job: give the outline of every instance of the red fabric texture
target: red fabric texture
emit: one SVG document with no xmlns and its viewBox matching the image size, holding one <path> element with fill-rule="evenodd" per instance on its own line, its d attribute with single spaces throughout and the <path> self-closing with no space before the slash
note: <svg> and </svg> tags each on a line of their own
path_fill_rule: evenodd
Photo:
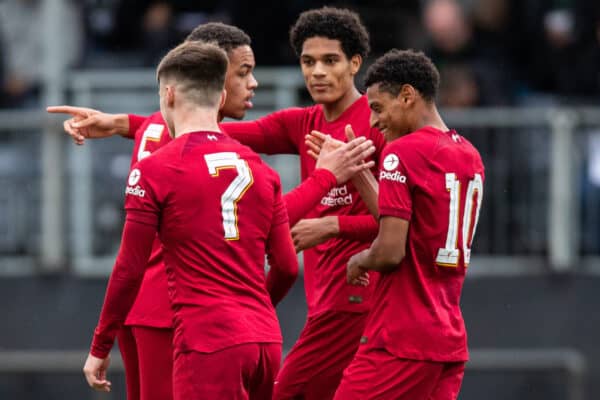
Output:
<svg viewBox="0 0 600 400">
<path fill-rule="evenodd" d="M 406 400 L 457 400 L 464 372 L 464 363 L 444 363 L 410 360 L 398 358 L 383 349 L 365 349 L 361 348 L 348 368 L 344 372 L 344 376 L 335 394 L 334 400 L 376 400 L 383 399 Z"/>
<path fill-rule="evenodd" d="M 307 400 L 327 400 L 332 399 L 344 371 L 352 359 L 358 347 L 361 335 L 367 319 L 367 313 L 356 313 L 327 311 L 315 316 L 309 316 L 305 325 L 297 341 L 285 358 L 282 368 L 277 377 L 273 396 L 273 400 L 280 400 L 301 398 Z"/>
<path fill-rule="evenodd" d="M 281 344 L 248 343 L 227 348 L 217 352 L 211 353 L 188 352 L 178 354 L 174 362 L 174 400 L 202 399 L 207 400 L 270 400 L 273 388 L 273 381 L 278 371 L 281 357 Z"/>
<path fill-rule="evenodd" d="M 132 327 L 131 330 L 136 343 L 139 365 L 140 400 L 173 400 L 172 372 L 173 362 L 173 349 L 172 345 L 173 335 L 173 329 L 143 327 Z"/>
<path fill-rule="evenodd" d="M 332 188 L 323 196 L 318 204 L 305 214 L 303 218 L 316 218 L 335 215 L 339 218 L 358 218 L 363 222 L 358 222 L 353 227 L 366 223 L 366 228 L 358 229 L 350 233 L 350 237 L 344 237 L 345 229 L 340 236 L 329 240 L 315 247 L 304 251 L 305 288 L 309 315 L 314 315 L 329 310 L 359 312 L 367 311 L 370 307 L 372 294 L 378 274 L 372 274 L 372 284 L 365 288 L 348 285 L 345 278 L 346 263 L 351 256 L 366 248 L 377 232 L 377 224 L 371 219 L 363 217 L 369 216 L 366 206 L 351 183 L 347 183 Z M 362 96 L 349 107 L 335 121 L 327 121 L 320 105 L 303 108 L 292 108 L 279 111 L 254 121 L 226 123 L 222 125 L 228 134 L 258 152 L 270 154 L 298 154 L 300 158 L 300 166 L 302 181 L 309 179 L 315 170 L 315 161 L 307 152 L 308 148 L 305 144 L 305 136 L 313 130 L 318 130 L 342 141 L 346 141 L 344 130 L 347 124 L 351 124 L 357 136 L 365 136 L 373 141 L 377 150 L 373 158 L 377 164 L 385 142 L 382 134 L 369 126 L 370 111 L 366 97 Z M 346 220 L 342 224 L 346 227 L 353 225 Z"/>
</svg>

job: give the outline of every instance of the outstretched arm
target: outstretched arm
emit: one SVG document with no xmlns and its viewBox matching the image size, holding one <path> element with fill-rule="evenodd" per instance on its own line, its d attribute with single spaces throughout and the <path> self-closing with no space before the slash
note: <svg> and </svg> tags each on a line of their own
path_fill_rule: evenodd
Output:
<svg viewBox="0 0 600 400">
<path fill-rule="evenodd" d="M 118 135 L 129 138 L 133 138 L 133 134 L 143 122 L 145 118 L 136 115 L 104 113 L 94 109 L 83 107 L 78 107 L 65 105 L 63 106 L 53 106 L 47 107 L 47 112 L 57 114 L 68 114 L 72 117 L 63 122 L 63 127 L 65 131 L 73 140 L 76 144 L 80 145 L 84 144 L 85 139 L 89 138 L 93 139 L 102 138 Z"/>
<path fill-rule="evenodd" d="M 300 109 L 287 109 L 273 113 L 254 121 L 225 122 L 220 124 L 221 129 L 228 135 L 243 144 L 249 147 L 256 152 L 266 154 L 298 154 L 298 145 L 295 134 L 299 131 L 299 120 L 302 114 Z"/>
</svg>

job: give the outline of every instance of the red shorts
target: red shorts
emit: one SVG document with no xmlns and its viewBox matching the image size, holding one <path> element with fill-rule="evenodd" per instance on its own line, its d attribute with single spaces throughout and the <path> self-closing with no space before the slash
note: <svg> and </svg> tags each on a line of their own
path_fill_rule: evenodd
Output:
<svg viewBox="0 0 600 400">
<path fill-rule="evenodd" d="M 402 359 L 395 356 L 382 349 L 361 349 L 345 371 L 342 381 L 335 394 L 335 400 L 373 400 L 377 399 L 414 400 L 453 400 L 457 399 L 464 374 L 465 362 L 443 363 Z"/>
<path fill-rule="evenodd" d="M 172 343 L 173 333 L 172 329 L 162 328 L 140 327 L 136 326 L 132 327 L 126 326 L 121 329 L 118 335 L 119 346 L 124 364 L 126 378 L 127 400 L 169 400 L 173 399 L 172 376 L 173 356 Z"/>
<path fill-rule="evenodd" d="M 366 321 L 367 313 L 358 313 L 327 311 L 316 316 L 308 318 L 298 340 L 287 355 L 274 387 L 273 400 L 279 400 L 300 398 L 308 400 L 331 400 L 341 379 L 344 370 L 351 361 L 359 345 Z"/>
<path fill-rule="evenodd" d="M 174 400 L 219 400 L 223 399 L 234 400 L 271 400 L 274 379 L 278 372 L 281 359 L 281 344 L 275 343 L 249 343 L 235 346 L 212 353 L 189 352 L 176 354 L 174 362 L 173 381 Z"/>
</svg>

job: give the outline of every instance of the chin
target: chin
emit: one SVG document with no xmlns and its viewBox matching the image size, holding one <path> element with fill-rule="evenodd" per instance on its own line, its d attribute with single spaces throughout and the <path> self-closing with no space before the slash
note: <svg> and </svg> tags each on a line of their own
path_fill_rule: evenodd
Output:
<svg viewBox="0 0 600 400">
<path fill-rule="evenodd" d="M 222 116 L 226 118 L 237 120 L 240 120 L 244 118 L 246 113 L 246 111 L 244 110 L 242 111 L 238 110 L 236 111 L 222 111 Z"/>
<path fill-rule="evenodd" d="M 314 103 L 323 104 L 332 103 L 336 101 L 337 99 L 332 94 L 328 93 L 318 93 L 311 92 L 311 97 Z"/>
<path fill-rule="evenodd" d="M 245 117 L 246 113 L 245 111 L 241 111 L 241 112 L 234 113 L 230 118 L 234 119 L 239 120 L 243 119 Z"/>
</svg>

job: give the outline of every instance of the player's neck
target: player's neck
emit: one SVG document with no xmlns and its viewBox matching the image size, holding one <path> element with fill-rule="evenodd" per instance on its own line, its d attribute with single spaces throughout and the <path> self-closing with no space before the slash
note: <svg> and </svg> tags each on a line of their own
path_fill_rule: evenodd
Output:
<svg viewBox="0 0 600 400">
<path fill-rule="evenodd" d="M 191 107 L 179 110 L 173 114 L 173 122 L 175 134 L 175 138 L 187 133 L 201 131 L 211 131 L 218 132 L 220 131 L 217 118 L 218 118 L 218 112 L 216 109 L 200 107 Z"/>
<path fill-rule="evenodd" d="M 417 130 L 427 126 L 432 127 L 441 131 L 445 132 L 449 130 L 449 129 L 444 122 L 439 113 L 436 106 L 433 104 L 426 107 L 425 106 L 421 117 L 417 123 Z"/>
<path fill-rule="evenodd" d="M 323 103 L 322 106 L 323 112 L 326 120 L 330 122 L 336 120 L 343 113 L 357 100 L 362 96 L 355 86 L 352 86 L 352 89 L 345 93 L 341 98 L 334 102 L 330 103 Z"/>
</svg>

